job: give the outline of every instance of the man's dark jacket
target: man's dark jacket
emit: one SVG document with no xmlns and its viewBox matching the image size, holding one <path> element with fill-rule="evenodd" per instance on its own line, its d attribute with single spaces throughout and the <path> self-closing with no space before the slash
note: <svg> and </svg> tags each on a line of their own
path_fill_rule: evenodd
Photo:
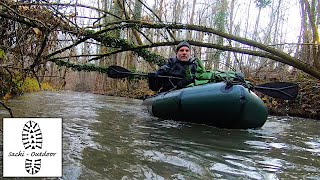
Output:
<svg viewBox="0 0 320 180">
<path fill-rule="evenodd" d="M 182 88 L 187 85 L 193 82 L 197 67 L 196 59 L 193 58 L 186 62 L 182 61 L 180 61 L 175 57 L 173 57 L 168 59 L 168 63 L 167 64 L 162 66 L 154 75 L 154 77 L 149 77 L 149 85 L 150 89 L 154 91 L 158 91 L 160 88 L 162 92 L 167 91 L 175 87 L 180 88 Z M 182 79 L 179 79 L 159 78 L 158 75 L 178 77 Z"/>
</svg>

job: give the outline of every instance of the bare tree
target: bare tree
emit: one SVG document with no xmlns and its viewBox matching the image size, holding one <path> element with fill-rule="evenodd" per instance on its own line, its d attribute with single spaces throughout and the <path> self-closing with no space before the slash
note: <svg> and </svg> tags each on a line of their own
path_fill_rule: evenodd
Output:
<svg viewBox="0 0 320 180">
<path fill-rule="evenodd" d="M 315 18 L 319 17 L 315 14 L 319 14 L 317 6 L 319 7 L 319 1 L 313 0 L 310 2 L 306 0 L 301 0 L 300 2 L 301 14 L 301 23 L 302 25 L 301 30 L 302 42 L 303 42 L 300 55 L 300 58 L 305 62 L 316 67 L 318 70 L 320 66 L 320 49 L 319 36 L 317 24 L 316 24 L 318 20 Z M 298 49 L 297 52 L 299 52 Z"/>
</svg>

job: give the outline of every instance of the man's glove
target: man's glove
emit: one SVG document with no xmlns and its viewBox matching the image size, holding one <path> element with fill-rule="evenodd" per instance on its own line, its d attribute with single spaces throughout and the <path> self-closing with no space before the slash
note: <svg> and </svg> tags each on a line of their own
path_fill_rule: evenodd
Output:
<svg viewBox="0 0 320 180">
<path fill-rule="evenodd" d="M 158 91 L 162 86 L 162 85 L 159 80 L 159 78 L 158 78 L 156 73 L 148 73 L 147 78 L 148 76 L 148 80 L 149 88 L 153 91 Z"/>
<path fill-rule="evenodd" d="M 152 78 L 151 79 L 157 78 L 157 73 L 148 73 L 147 78 L 148 76 L 148 79 Z"/>
<path fill-rule="evenodd" d="M 177 87 L 177 89 L 181 89 L 185 87 L 191 83 L 195 82 L 194 81 L 194 79 L 182 79 L 182 80 L 178 82 Z"/>
</svg>

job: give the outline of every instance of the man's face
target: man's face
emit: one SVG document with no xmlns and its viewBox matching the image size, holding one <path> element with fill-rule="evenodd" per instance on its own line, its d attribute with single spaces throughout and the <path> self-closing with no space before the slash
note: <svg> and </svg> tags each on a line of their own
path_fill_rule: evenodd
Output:
<svg viewBox="0 0 320 180">
<path fill-rule="evenodd" d="M 189 62 L 190 54 L 190 49 L 188 47 L 184 46 L 182 47 L 178 50 L 177 55 L 178 60 L 187 62 L 188 60 Z"/>
</svg>

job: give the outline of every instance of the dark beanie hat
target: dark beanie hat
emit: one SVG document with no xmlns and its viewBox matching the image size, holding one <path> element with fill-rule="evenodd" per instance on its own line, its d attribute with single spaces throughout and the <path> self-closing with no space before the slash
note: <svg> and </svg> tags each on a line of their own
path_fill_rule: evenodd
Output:
<svg viewBox="0 0 320 180">
<path fill-rule="evenodd" d="M 188 42 L 184 41 L 180 42 L 177 46 L 176 51 L 177 53 L 179 49 L 184 46 L 189 48 L 190 50 L 190 44 Z"/>
</svg>

